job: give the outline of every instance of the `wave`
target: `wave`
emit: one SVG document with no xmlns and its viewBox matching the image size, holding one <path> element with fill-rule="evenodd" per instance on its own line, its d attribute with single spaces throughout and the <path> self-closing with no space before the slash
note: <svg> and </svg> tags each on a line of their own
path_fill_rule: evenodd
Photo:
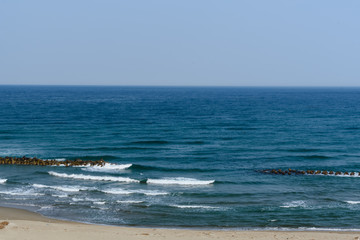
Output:
<svg viewBox="0 0 360 240">
<path fill-rule="evenodd" d="M 360 204 L 360 201 L 345 201 L 346 203 L 351 204 Z"/>
<path fill-rule="evenodd" d="M 302 156 L 298 156 L 303 158 L 306 159 L 328 159 L 333 158 L 328 156 L 322 155 L 306 155 Z"/>
<path fill-rule="evenodd" d="M 141 194 L 151 196 L 167 195 L 169 194 L 168 192 L 164 192 L 155 190 L 144 190 L 140 189 L 136 190 L 128 190 L 116 188 L 117 189 L 112 189 L 102 190 L 103 192 L 111 194 L 127 195 L 134 194 Z"/>
<path fill-rule="evenodd" d="M 65 158 L 51 158 L 47 159 L 43 159 L 46 160 L 51 160 L 60 161 L 64 161 L 67 159 Z"/>
<path fill-rule="evenodd" d="M 204 205 L 169 205 L 172 207 L 180 208 L 184 209 L 188 208 L 189 209 L 219 209 L 219 207 L 208 206 Z"/>
<path fill-rule="evenodd" d="M 199 140 L 197 141 L 188 141 L 184 142 L 184 144 L 189 145 L 202 145 L 207 143 L 204 141 Z"/>
<path fill-rule="evenodd" d="M 118 157 L 110 155 L 97 155 L 91 156 L 85 155 L 87 156 L 79 156 L 68 158 L 70 160 L 74 160 L 78 159 L 85 160 L 98 160 L 102 159 L 105 160 L 109 160 L 118 159 Z"/>
<path fill-rule="evenodd" d="M 23 191 L 21 188 L 20 190 L 14 191 L 0 191 L 0 194 L 3 194 L 17 196 L 43 196 L 46 194 L 40 193 L 38 193 L 30 191 Z"/>
<path fill-rule="evenodd" d="M 137 180 L 125 177 L 119 177 L 101 176 L 97 176 L 78 174 L 73 174 L 59 173 L 51 171 L 48 172 L 48 173 L 53 176 L 58 177 L 75 179 L 84 180 L 103 181 L 123 182 L 139 182 L 141 181 Z"/>
<path fill-rule="evenodd" d="M 132 165 L 130 168 L 133 170 L 150 170 L 157 171 L 176 172 L 211 172 L 218 171 L 218 169 L 210 169 L 192 168 L 172 168 L 156 166 L 152 166 L 136 164 L 132 164 Z"/>
<path fill-rule="evenodd" d="M 40 209 L 40 211 L 45 210 L 51 210 L 55 207 L 50 205 L 48 206 L 44 206 L 40 207 L 39 211 Z"/>
<path fill-rule="evenodd" d="M 36 188 L 48 188 L 62 191 L 67 192 L 75 192 L 87 190 L 94 190 L 95 188 L 82 187 L 78 186 L 51 186 L 39 184 L 34 184 L 32 185 Z"/>
<path fill-rule="evenodd" d="M 69 196 L 66 194 L 53 194 L 50 196 L 61 198 L 65 198 Z"/>
<path fill-rule="evenodd" d="M 127 169 L 131 167 L 132 167 L 133 164 L 117 164 L 107 163 L 103 166 L 92 166 L 88 165 L 84 166 L 78 166 L 81 167 L 83 171 L 97 172 L 115 172 Z"/>
<path fill-rule="evenodd" d="M 6 183 L 7 181 L 7 179 L 0 179 L 0 184 Z"/>
<path fill-rule="evenodd" d="M 126 145 L 161 145 L 170 144 L 171 142 L 160 140 L 150 140 L 146 141 L 135 141 L 127 143 Z"/>
<path fill-rule="evenodd" d="M 285 151 L 292 152 L 297 152 L 295 153 L 301 152 L 299 153 L 308 152 L 316 152 L 321 151 L 320 149 L 310 148 L 295 148 L 293 149 L 288 149 Z"/>
<path fill-rule="evenodd" d="M 346 130 L 360 130 L 360 127 L 346 127 L 348 128 L 343 128 Z"/>
<path fill-rule="evenodd" d="M 173 195 L 180 196 L 190 197 L 203 198 L 210 198 L 214 197 L 225 198 L 229 198 L 245 196 L 252 196 L 255 194 L 247 193 L 228 193 L 210 192 L 178 192 Z"/>
<path fill-rule="evenodd" d="M 212 184 L 216 181 L 214 180 L 201 180 L 190 178 L 178 177 L 176 178 L 172 178 L 154 179 L 147 179 L 146 183 L 155 184 L 174 185 L 207 185 Z"/>
<path fill-rule="evenodd" d="M 285 204 L 279 207 L 283 208 L 306 208 L 307 206 L 306 202 L 301 200 L 297 200 L 299 201 L 292 201 L 287 203 L 283 203 Z"/>
<path fill-rule="evenodd" d="M 102 203 L 103 199 L 95 199 L 86 197 L 84 198 L 78 198 L 74 197 L 70 199 L 74 202 L 97 202 L 101 201 Z"/>
<path fill-rule="evenodd" d="M 140 201 L 130 200 L 126 200 L 122 201 L 120 200 L 115 201 L 118 203 L 129 204 L 135 204 L 142 203 L 145 201 Z"/>
<path fill-rule="evenodd" d="M 70 148 L 62 148 L 62 150 L 67 151 L 73 151 L 77 152 L 82 151 L 98 151 L 102 152 L 107 151 L 124 151 L 149 150 L 157 150 L 164 149 L 166 148 L 152 147 L 148 147 L 130 146 L 126 146 L 122 147 L 96 147 L 80 148 L 76 147 Z M 105 155 L 108 157 L 110 157 L 109 155 Z M 114 158 L 116 157 L 114 156 L 110 156 Z M 88 157 L 92 157 L 90 156 L 85 156 Z"/>
</svg>

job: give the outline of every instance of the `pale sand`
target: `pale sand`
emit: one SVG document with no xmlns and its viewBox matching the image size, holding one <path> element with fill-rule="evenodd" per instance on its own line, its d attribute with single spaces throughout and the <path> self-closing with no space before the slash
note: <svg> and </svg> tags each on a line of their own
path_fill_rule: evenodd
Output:
<svg viewBox="0 0 360 240">
<path fill-rule="evenodd" d="M 281 240 L 290 239 L 335 240 L 348 239 L 355 240 L 360 238 L 360 232 L 314 232 L 308 231 L 304 232 L 298 231 L 293 232 L 277 231 L 234 231 L 192 230 L 141 228 L 135 228 L 97 225 L 86 224 L 50 219 L 29 211 L 17 209 L 0 207 L 0 222 L 4 221 L 8 221 L 9 225 L 0 230 L 0 240 L 103 240 L 122 239 L 127 240 L 140 239 L 149 240 L 168 239 L 166 240 L 181 239 L 244 239 L 269 240 L 274 239 Z"/>
</svg>

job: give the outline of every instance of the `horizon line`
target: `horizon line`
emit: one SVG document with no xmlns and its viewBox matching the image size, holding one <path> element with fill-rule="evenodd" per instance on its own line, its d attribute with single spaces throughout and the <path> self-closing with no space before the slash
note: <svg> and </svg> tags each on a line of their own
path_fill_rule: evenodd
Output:
<svg viewBox="0 0 360 240">
<path fill-rule="evenodd" d="M 64 87 L 167 87 L 172 88 L 170 87 L 179 88 L 177 87 L 192 88 L 190 87 L 199 88 L 203 87 L 214 88 L 218 87 L 221 88 L 276 88 L 360 88 L 360 84 L 359 86 L 345 86 L 341 85 L 323 86 L 319 85 L 317 86 L 313 86 L 303 85 L 305 86 L 298 85 L 294 86 L 280 85 L 273 85 L 275 86 L 267 85 L 260 86 L 250 85 L 111 85 L 103 84 L 105 85 L 99 84 L 84 84 L 86 85 L 78 84 L 1 84 L 0 82 L 0 86 L 29 86 Z"/>
</svg>

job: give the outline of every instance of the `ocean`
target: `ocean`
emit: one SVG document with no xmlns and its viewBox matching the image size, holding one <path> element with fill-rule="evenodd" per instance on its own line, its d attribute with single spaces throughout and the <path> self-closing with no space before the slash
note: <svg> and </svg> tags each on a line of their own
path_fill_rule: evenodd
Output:
<svg viewBox="0 0 360 240">
<path fill-rule="evenodd" d="M 0 205 L 29 209 L 50 217 L 98 224 L 174 228 L 308 230 L 360 230 L 360 176 L 340 175 L 285 175 L 265 174 L 258 170 L 269 169 L 328 170 L 346 172 L 360 172 L 360 88 L 265 88 L 191 87 L 124 87 L 46 86 L 0 86 L 0 156 L 35 157 L 61 161 L 65 159 L 104 160 L 110 163 L 103 167 L 20 166 L 10 165 L 0 165 Z"/>
</svg>

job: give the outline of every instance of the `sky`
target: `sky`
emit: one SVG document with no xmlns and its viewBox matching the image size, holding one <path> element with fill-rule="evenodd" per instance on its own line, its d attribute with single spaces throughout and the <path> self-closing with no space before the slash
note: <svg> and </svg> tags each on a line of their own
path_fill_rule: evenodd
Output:
<svg viewBox="0 0 360 240">
<path fill-rule="evenodd" d="M 181 86 L 360 86 L 360 0 L 337 1 L 329 0 L 227 0 L 223 1 L 203 0 L 181 0 L 177 1 L 165 0 L 63 0 L 59 1 L 37 0 L 0 0 L 0 84 L 80 85 Z"/>
</svg>

